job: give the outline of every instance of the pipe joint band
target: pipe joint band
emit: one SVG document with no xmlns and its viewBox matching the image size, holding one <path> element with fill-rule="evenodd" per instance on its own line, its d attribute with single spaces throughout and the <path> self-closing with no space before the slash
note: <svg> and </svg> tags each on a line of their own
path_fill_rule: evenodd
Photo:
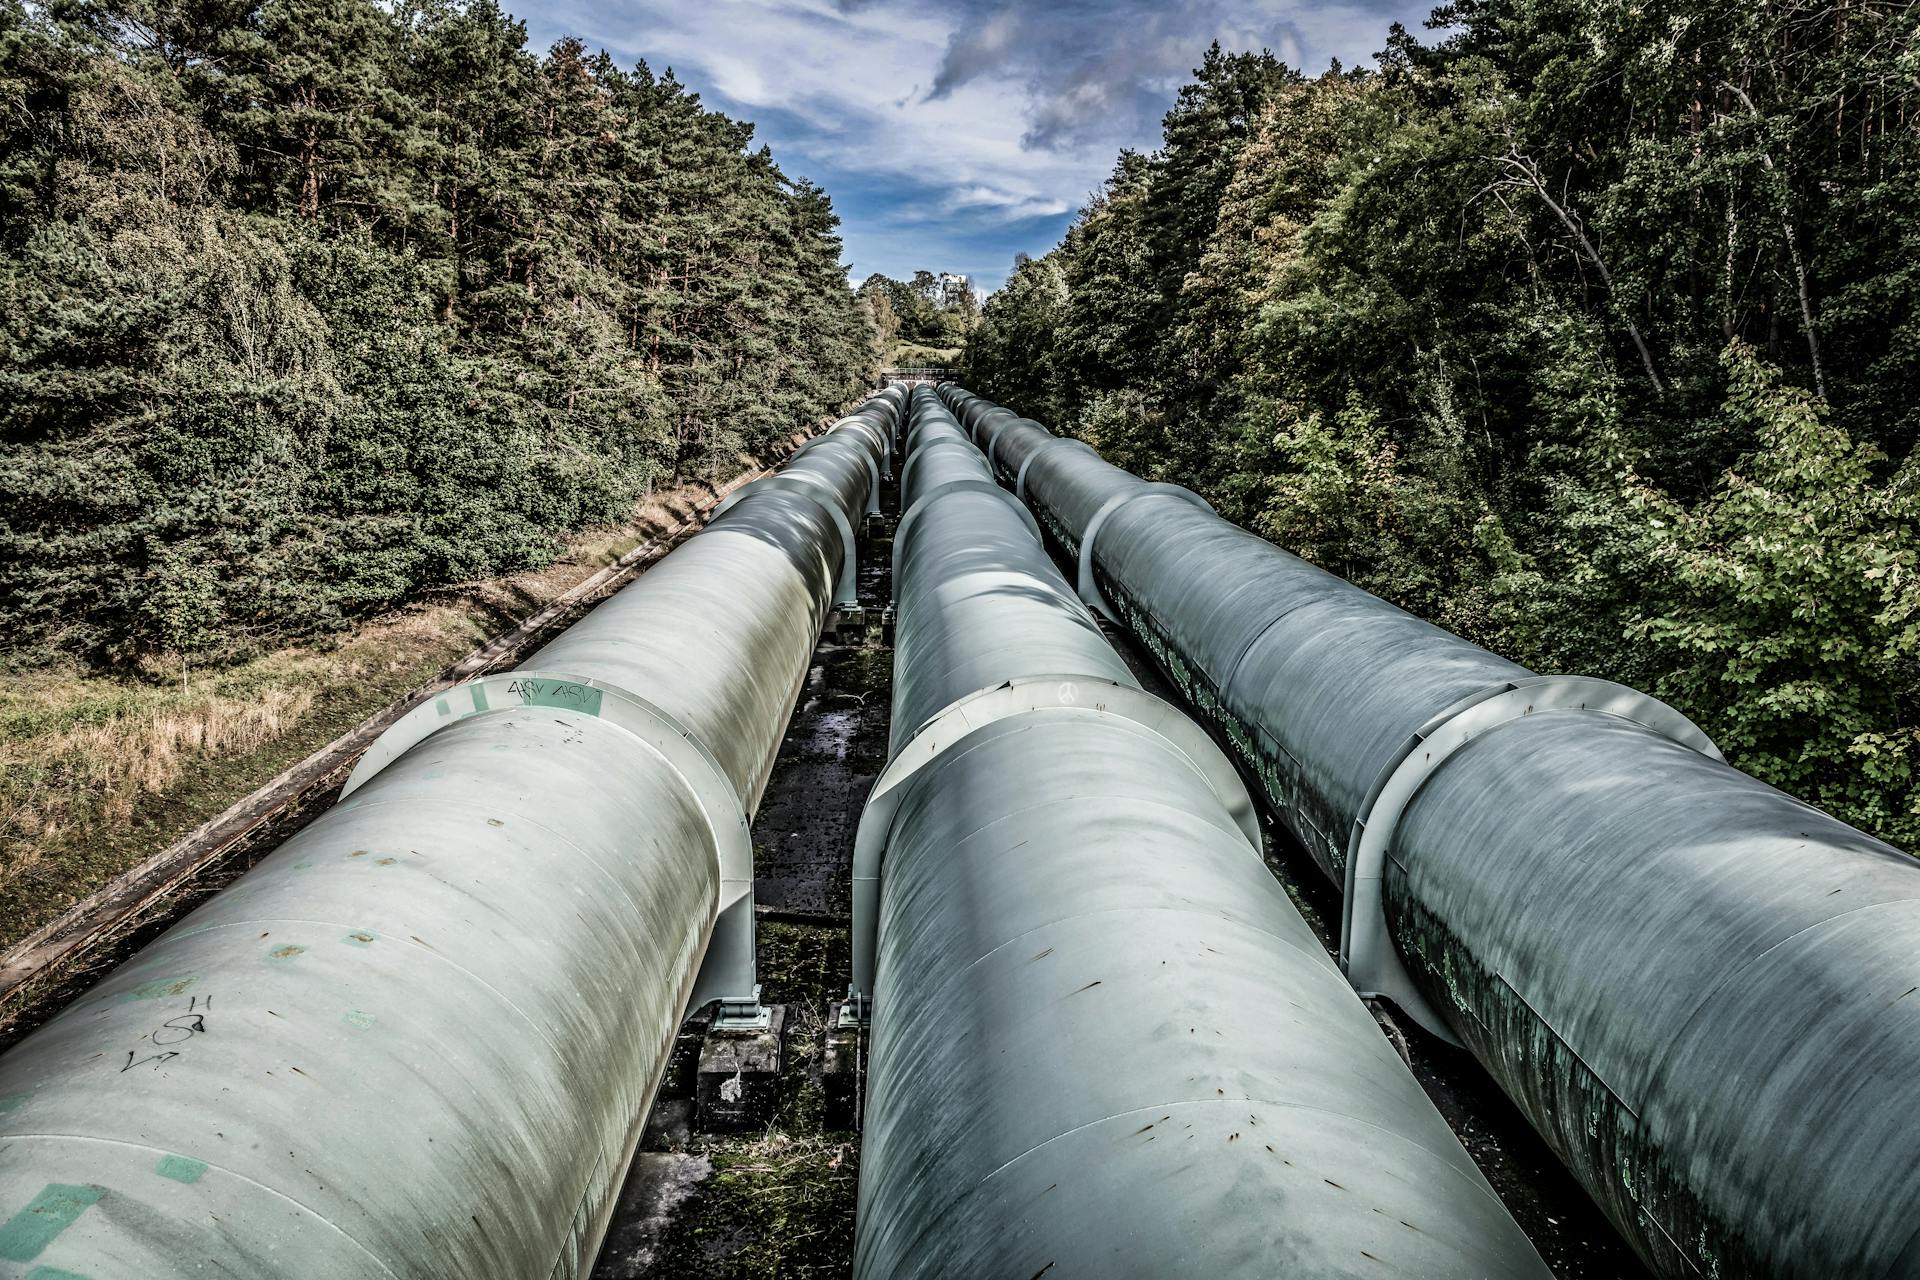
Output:
<svg viewBox="0 0 1920 1280">
<path fill-rule="evenodd" d="M 795 491 L 813 500 L 831 517 L 842 538 L 843 549 L 840 563 L 837 567 L 833 603 L 837 607 L 851 606 L 858 603 L 858 549 L 854 528 L 846 513 L 842 510 L 831 486 L 819 478 L 804 471 L 784 470 L 773 475 L 760 478 L 734 490 L 715 507 L 709 518 L 709 525 L 758 489 Z"/>
<path fill-rule="evenodd" d="M 987 479 L 967 480 L 962 479 L 940 485 L 928 492 L 918 496 L 898 520 L 893 533 L 893 567 L 897 576 L 902 549 L 907 545 L 907 534 L 918 515 L 928 509 L 930 500 L 945 495 L 966 491 L 978 491 L 990 493 L 1009 504 L 1019 515 L 1038 543 L 1043 540 L 1037 521 L 1027 507 L 997 485 Z"/>
<path fill-rule="evenodd" d="M 1076 438 L 1068 437 L 1056 437 L 1032 451 L 1019 467 L 1015 479 L 1015 495 L 1024 504 L 1026 500 L 1026 480 L 1027 474 L 1035 460 L 1048 451 L 1063 445 L 1073 445 L 1098 456 L 1091 446 Z"/>
<path fill-rule="evenodd" d="M 971 433 L 986 458 L 989 470 L 997 479 L 1001 473 L 995 455 L 995 448 L 999 438 L 1007 428 L 1018 424 L 1023 420 L 1008 410 L 997 408 L 979 417 L 977 428 Z M 979 438 L 984 435 L 985 441 Z"/>
<path fill-rule="evenodd" d="M 869 486 L 866 501 L 866 514 L 873 514 L 879 512 L 879 499 L 882 481 L 881 463 L 875 459 L 871 450 L 862 447 L 858 453 L 869 474 Z M 788 469 L 806 453 L 833 440 L 836 430 L 830 429 L 825 433 L 814 437 L 794 451 L 783 466 Z"/>
<path fill-rule="evenodd" d="M 1165 483 L 1146 483 L 1137 488 L 1112 496 L 1096 510 L 1080 540 L 1077 561 L 1076 588 L 1081 600 L 1110 621 L 1119 621 L 1116 614 L 1099 590 L 1094 575 L 1094 549 L 1096 536 L 1105 522 L 1118 510 L 1138 498 L 1155 494 L 1177 496 L 1211 513 L 1213 509 L 1207 501 L 1184 487 Z"/>
<path fill-rule="evenodd" d="M 912 478 L 921 459 L 927 456 L 927 443 L 923 437 L 929 429 L 947 427 L 946 423 L 931 423 L 915 428 L 909 436 L 905 460 L 902 465 L 899 478 L 899 495 L 904 502 L 912 489 Z M 961 432 L 958 438 L 949 438 L 944 442 L 952 444 L 970 443 Z"/>
<path fill-rule="evenodd" d="M 880 454 L 882 475 L 888 479 L 892 478 L 893 444 L 890 433 L 866 416 L 855 414 L 840 420 L 831 426 L 825 434 L 830 435 L 843 430 L 862 432 Z"/>
<path fill-rule="evenodd" d="M 1262 832 L 1254 805 L 1235 767 L 1200 726 L 1168 702 L 1134 687 L 1086 675 L 1043 675 L 1018 678 L 968 694 L 926 720 L 904 744 L 875 783 L 856 833 L 852 878 L 852 996 L 872 1001 L 883 863 L 896 813 L 930 764 L 963 742 L 975 742 L 983 735 L 1016 731 L 1023 716 L 1068 713 L 1114 716 L 1141 725 L 1164 740 L 1193 766 L 1226 808 L 1258 858 L 1263 856 Z"/>
<path fill-rule="evenodd" d="M 752 1000 L 757 986 L 753 926 L 754 867 L 749 815 L 737 789 L 709 747 L 666 710 L 615 685 L 590 678 L 550 672 L 512 670 L 463 683 L 413 708 L 387 729 L 361 757 L 341 792 L 344 800 L 393 761 L 441 729 L 471 716 L 538 707 L 597 718 L 640 740 L 677 773 L 708 820 L 718 860 L 720 892 L 706 954 L 687 1007 L 692 1010 L 715 998 L 735 1004 Z"/>
<path fill-rule="evenodd" d="M 1683 715 L 1651 696 L 1612 682 L 1589 677 L 1550 675 L 1505 682 L 1476 692 L 1438 713 L 1412 734 L 1380 772 L 1351 829 L 1346 858 L 1339 959 L 1350 982 L 1361 995 L 1387 997 L 1427 1030 L 1457 1045 L 1460 1041 L 1412 981 L 1390 936 L 1385 915 L 1384 871 L 1399 819 L 1422 786 L 1451 755 L 1473 739 L 1537 712 L 1571 710 L 1613 715 L 1634 722 L 1712 759 L 1723 758 L 1708 736 Z"/>
</svg>

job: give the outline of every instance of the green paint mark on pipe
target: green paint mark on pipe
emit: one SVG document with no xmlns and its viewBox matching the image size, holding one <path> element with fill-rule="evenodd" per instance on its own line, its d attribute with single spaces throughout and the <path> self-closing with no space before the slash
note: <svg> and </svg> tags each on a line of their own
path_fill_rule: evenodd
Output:
<svg viewBox="0 0 1920 1280">
<path fill-rule="evenodd" d="M 342 941 L 349 944 L 363 947 L 371 945 L 375 941 L 376 935 L 369 931 L 363 930 L 354 930 L 343 936 Z"/>
<path fill-rule="evenodd" d="M 357 1029 L 364 1030 L 371 1028 L 377 1019 L 374 1014 L 354 1009 L 349 1009 L 342 1016 L 342 1022 Z"/>
<path fill-rule="evenodd" d="M 304 946 L 292 944 L 286 944 L 269 949 L 266 958 L 270 960 L 288 960 L 296 957 L 307 950 Z"/>
<path fill-rule="evenodd" d="M 159 1176 L 184 1184 L 194 1184 L 202 1177 L 209 1167 L 206 1162 L 190 1157 L 171 1154 L 167 1154 L 160 1159 L 155 1168 L 155 1173 Z"/>
<path fill-rule="evenodd" d="M 58 1268 L 46 1266 L 40 1266 L 27 1273 L 25 1280 L 92 1280 L 88 1276 Z"/>
<path fill-rule="evenodd" d="M 0 1258 L 18 1262 L 31 1261 L 104 1194 L 101 1188 L 89 1186 L 51 1183 L 46 1185 L 31 1202 L 0 1227 Z"/>
<path fill-rule="evenodd" d="M 475 712 L 483 712 L 490 709 L 484 685 L 476 684 L 470 687 L 473 706 Z"/>
<path fill-rule="evenodd" d="M 182 994 L 198 980 L 197 974 L 150 981 L 132 988 L 121 998 L 125 1001 L 136 1001 L 169 998 Z"/>
<path fill-rule="evenodd" d="M 444 717 L 452 714 L 450 705 L 446 698 L 442 697 L 436 699 L 435 704 L 436 711 L 438 715 Z"/>
<path fill-rule="evenodd" d="M 524 705 L 553 707 L 581 712 L 588 715 L 599 716 L 602 702 L 602 691 L 593 687 L 568 681 L 528 679 L 518 679 L 509 684 L 509 692 L 517 693 Z"/>
</svg>

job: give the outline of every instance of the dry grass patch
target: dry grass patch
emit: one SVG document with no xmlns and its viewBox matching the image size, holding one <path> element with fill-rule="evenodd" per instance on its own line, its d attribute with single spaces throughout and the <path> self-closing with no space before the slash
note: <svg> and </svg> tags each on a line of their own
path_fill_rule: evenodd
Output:
<svg viewBox="0 0 1920 1280">
<path fill-rule="evenodd" d="M 547 567 L 445 589 L 321 644 L 291 646 L 228 666 L 190 671 L 183 690 L 178 659 L 161 657 L 146 671 L 101 674 L 72 669 L 0 677 L 0 946 L 8 945 L 412 689 L 635 547 L 686 521 L 713 492 L 704 485 L 690 485 L 657 494 L 638 506 L 626 524 L 583 532 Z"/>
<path fill-rule="evenodd" d="M 310 688 L 266 688 L 255 698 L 244 700 L 213 693 L 164 697 L 101 722 L 85 723 L 37 736 L 0 743 L 0 848 L 8 854 L 0 865 L 0 884 L 34 859 L 45 842 L 57 838 L 84 813 L 106 821 L 126 821 L 141 795 L 158 795 L 174 785 L 188 765 L 206 754 L 253 750 L 280 737 L 312 705 L 314 694 Z"/>
<path fill-rule="evenodd" d="M 489 628 L 483 610 L 439 603 L 380 620 L 328 647 L 293 647 L 219 669 L 191 673 L 185 689 L 177 680 L 64 671 L 0 681 L 0 945 L 15 940 L 235 800 L 473 647 Z"/>
</svg>

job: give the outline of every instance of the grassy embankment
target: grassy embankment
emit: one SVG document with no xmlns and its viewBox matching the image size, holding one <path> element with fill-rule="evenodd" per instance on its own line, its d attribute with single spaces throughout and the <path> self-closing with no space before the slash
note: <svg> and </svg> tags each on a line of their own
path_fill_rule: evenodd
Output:
<svg viewBox="0 0 1920 1280">
<path fill-rule="evenodd" d="M 0 947 L 11 945 L 120 873 L 198 825 L 638 545 L 682 522 L 712 490 L 694 485 L 650 497 L 623 525 L 585 531 L 569 540 L 554 563 L 544 569 L 444 588 L 327 641 L 272 650 L 246 661 L 189 673 L 184 689 L 177 660 L 158 661 L 150 672 L 102 673 L 72 669 L 17 673 L 0 681 Z"/>
</svg>

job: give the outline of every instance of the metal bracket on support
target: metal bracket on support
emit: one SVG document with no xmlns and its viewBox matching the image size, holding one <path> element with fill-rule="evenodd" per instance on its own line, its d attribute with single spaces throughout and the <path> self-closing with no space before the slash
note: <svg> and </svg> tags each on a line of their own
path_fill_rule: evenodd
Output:
<svg viewBox="0 0 1920 1280">
<path fill-rule="evenodd" d="M 1578 710 L 1608 714 L 1632 721 L 1716 761 L 1723 758 L 1711 740 L 1687 718 L 1660 701 L 1631 688 L 1595 678 L 1572 676 L 1538 676 L 1502 683 L 1474 693 L 1435 715 L 1413 734 L 1382 769 L 1350 831 L 1345 869 L 1339 961 L 1358 994 L 1387 997 L 1424 1028 L 1457 1046 L 1459 1040 L 1413 982 L 1389 934 L 1385 912 L 1383 872 L 1399 819 L 1414 796 L 1445 760 L 1470 741 L 1505 724 L 1545 710 Z"/>
<path fill-rule="evenodd" d="M 802 493 L 811 498 L 817 492 L 826 496 L 816 502 L 829 516 L 840 531 L 844 546 L 842 560 L 836 575 L 834 602 L 835 608 L 856 606 L 858 601 L 858 546 L 853 526 L 841 509 L 831 486 L 824 481 L 805 472 L 783 471 L 748 483 L 733 491 L 717 505 L 709 519 L 710 524 L 758 488 L 784 489 Z"/>
<path fill-rule="evenodd" d="M 561 673 L 519 670 L 482 677 L 455 687 L 414 708 L 388 728 L 362 756 L 341 792 L 344 800 L 406 751 L 444 727 L 471 716 L 534 706 L 594 717 L 638 739 L 666 761 L 687 786 L 711 829 L 718 863 L 719 890 L 715 918 L 688 1006 L 690 1010 L 716 998 L 740 1011 L 759 1005 L 753 913 L 754 889 L 753 849 L 747 813 L 735 786 L 707 745 L 665 710 L 608 682 Z"/>
<path fill-rule="evenodd" d="M 962 741 L 979 742 L 980 736 L 1019 731 L 1024 714 L 1054 712 L 1108 715 L 1144 726 L 1178 750 L 1220 799 L 1258 857 L 1263 856 L 1262 832 L 1254 805 L 1237 770 L 1200 725 L 1167 702 L 1132 686 L 1084 675 L 1045 675 L 1020 678 L 979 690 L 952 703 L 919 726 L 875 782 L 856 833 L 852 875 L 852 979 L 848 1000 L 862 1000 L 867 1010 L 873 997 L 883 863 L 895 815 L 928 765 Z"/>
<path fill-rule="evenodd" d="M 1155 494 L 1179 497 L 1209 512 L 1214 510 L 1205 499 L 1183 487 L 1165 483 L 1144 483 L 1139 487 L 1113 496 L 1098 508 L 1088 523 L 1080 541 L 1076 577 L 1076 588 L 1081 600 L 1111 621 L 1120 622 L 1119 618 L 1099 590 L 1095 580 L 1093 552 L 1096 537 L 1101 528 L 1114 513 L 1135 499 Z"/>
<path fill-rule="evenodd" d="M 748 998 L 720 999 L 711 1029 L 725 1031 L 758 1031 L 771 1029 L 771 1010 L 761 1003 L 762 985 L 755 983 Z"/>
<path fill-rule="evenodd" d="M 871 1019 L 871 1000 L 850 987 L 844 999 L 840 1004 L 834 1026 L 841 1028 L 858 1028 L 870 1025 Z"/>
</svg>

